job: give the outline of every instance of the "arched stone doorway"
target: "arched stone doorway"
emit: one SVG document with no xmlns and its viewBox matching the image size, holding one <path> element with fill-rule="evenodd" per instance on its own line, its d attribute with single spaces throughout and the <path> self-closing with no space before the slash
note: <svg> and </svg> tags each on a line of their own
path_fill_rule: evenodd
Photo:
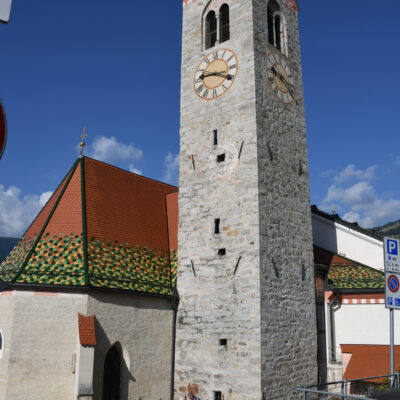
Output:
<svg viewBox="0 0 400 400">
<path fill-rule="evenodd" d="M 121 361 L 120 353 L 119 352 L 115 345 L 113 345 L 108 352 L 105 358 L 104 368 L 103 385 L 103 400 L 120 400 L 120 383 Z"/>
</svg>

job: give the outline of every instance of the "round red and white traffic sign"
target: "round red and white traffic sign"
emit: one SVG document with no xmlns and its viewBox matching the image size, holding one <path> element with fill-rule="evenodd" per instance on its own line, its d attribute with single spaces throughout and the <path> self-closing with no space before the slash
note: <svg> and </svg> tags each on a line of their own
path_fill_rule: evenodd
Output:
<svg viewBox="0 0 400 400">
<path fill-rule="evenodd" d="M 398 292 L 400 285 L 399 279 L 394 275 L 390 275 L 387 281 L 387 285 L 389 289 L 392 293 L 394 293 Z"/>
<path fill-rule="evenodd" d="M 7 126 L 5 113 L 1 100 L 0 101 L 0 158 L 1 160 L 6 145 L 7 133 Z"/>
</svg>

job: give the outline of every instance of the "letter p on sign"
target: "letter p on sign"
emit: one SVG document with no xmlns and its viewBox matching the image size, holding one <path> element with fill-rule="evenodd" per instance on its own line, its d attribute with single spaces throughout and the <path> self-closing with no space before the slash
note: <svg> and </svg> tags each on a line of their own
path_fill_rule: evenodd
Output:
<svg viewBox="0 0 400 400">
<path fill-rule="evenodd" d="M 397 256 L 398 254 L 398 242 L 395 240 L 389 240 L 391 239 L 387 240 L 387 253 L 391 255 Z"/>
</svg>

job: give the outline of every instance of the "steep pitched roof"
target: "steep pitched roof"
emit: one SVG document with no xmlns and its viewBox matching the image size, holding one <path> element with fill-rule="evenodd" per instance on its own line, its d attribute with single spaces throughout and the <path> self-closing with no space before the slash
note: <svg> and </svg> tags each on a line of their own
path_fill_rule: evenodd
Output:
<svg viewBox="0 0 400 400">
<path fill-rule="evenodd" d="M 385 276 L 384 272 L 356 262 L 339 255 L 318 247 L 314 245 L 314 260 L 316 264 L 321 265 L 329 266 L 328 279 L 328 283 L 337 289 L 384 289 L 385 285 Z"/>
<path fill-rule="evenodd" d="M 92 159 L 85 157 L 77 160 L 57 189 L 0 268 L 0 279 L 8 283 L 74 286 L 87 286 L 128 290 L 132 291 L 170 295 L 176 274 L 177 212 L 177 196 L 171 198 L 167 208 L 167 195 L 177 192 L 176 187 L 152 180 Z"/>
<path fill-rule="evenodd" d="M 342 353 L 350 353 L 351 357 L 343 375 L 343 379 L 357 379 L 372 376 L 378 376 L 388 374 L 390 373 L 390 346 L 386 345 L 352 345 L 341 345 Z M 398 370 L 400 366 L 400 346 L 395 346 L 395 370 Z M 380 382 L 384 379 L 377 378 L 368 382 Z"/>
</svg>

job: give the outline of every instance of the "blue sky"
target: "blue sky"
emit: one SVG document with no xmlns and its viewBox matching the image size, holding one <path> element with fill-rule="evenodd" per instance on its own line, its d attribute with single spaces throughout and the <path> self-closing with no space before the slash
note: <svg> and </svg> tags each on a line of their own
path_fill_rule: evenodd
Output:
<svg viewBox="0 0 400 400">
<path fill-rule="evenodd" d="M 0 236 L 16 236 L 21 234 L 77 157 L 82 128 L 86 124 L 88 133 L 86 154 L 149 177 L 177 184 L 179 141 L 179 108 L 181 29 L 181 0 L 146 2 L 127 0 L 118 1 L 42 0 L 26 2 L 15 0 L 9 24 L 0 26 L 1 59 L 0 74 L 0 96 L 6 109 L 9 127 L 7 148 L 0 163 Z M 299 14 L 308 138 L 312 203 L 328 211 L 334 206 L 341 216 L 370 227 L 400 218 L 400 190 L 398 177 L 400 173 L 399 104 L 400 25 L 398 19 L 400 4 L 399 0 L 385 0 L 380 11 L 376 1 L 338 1 L 302 0 Z"/>
</svg>

